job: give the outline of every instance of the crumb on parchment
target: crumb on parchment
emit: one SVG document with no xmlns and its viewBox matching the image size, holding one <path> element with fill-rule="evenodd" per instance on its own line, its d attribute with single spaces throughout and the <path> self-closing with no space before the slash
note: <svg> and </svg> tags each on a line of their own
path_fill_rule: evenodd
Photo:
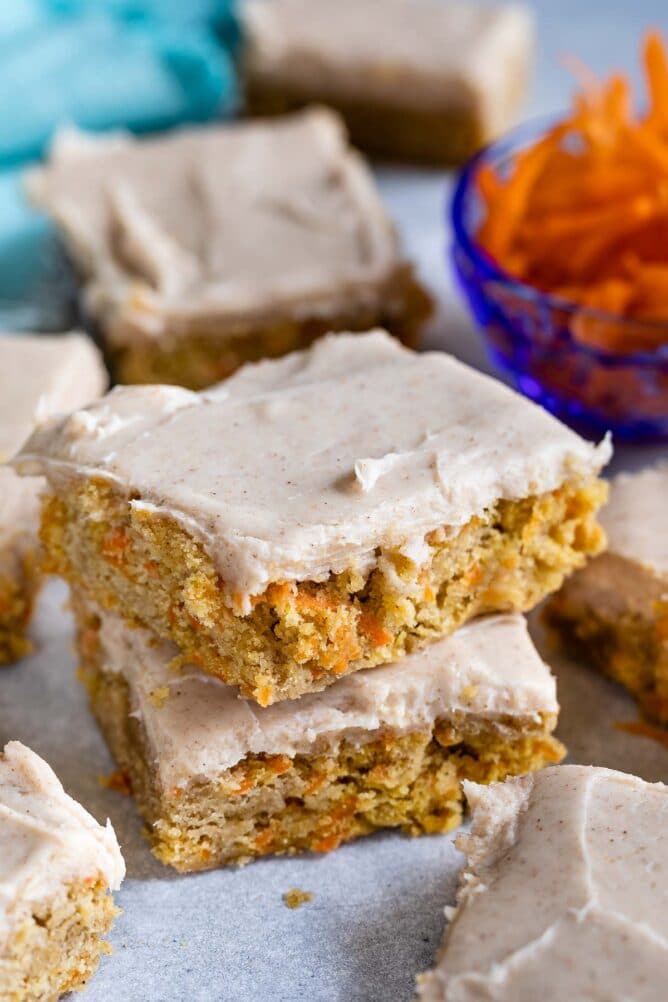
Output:
<svg viewBox="0 0 668 1002">
<path fill-rule="evenodd" d="M 99 785 L 104 788 L 113 790 L 124 795 L 131 795 L 132 791 L 129 775 L 122 769 L 116 769 L 108 775 L 100 775 L 98 778 Z"/>
<path fill-rule="evenodd" d="M 292 888 L 282 895 L 283 901 L 287 907 L 294 910 L 313 900 L 313 893 L 297 888 Z"/>
</svg>

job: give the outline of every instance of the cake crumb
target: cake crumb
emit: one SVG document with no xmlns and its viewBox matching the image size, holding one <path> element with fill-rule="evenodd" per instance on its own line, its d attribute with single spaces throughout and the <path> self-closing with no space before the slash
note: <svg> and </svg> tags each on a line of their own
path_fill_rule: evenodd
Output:
<svg viewBox="0 0 668 1002">
<path fill-rule="evenodd" d="M 289 908 L 294 910 L 313 900 L 313 893 L 297 888 L 292 888 L 283 894 L 283 903 Z"/>
<path fill-rule="evenodd" d="M 108 775 L 100 775 L 98 778 L 99 785 L 104 788 L 113 790 L 127 796 L 131 795 L 132 791 L 129 775 L 122 769 L 116 769 Z"/>
</svg>

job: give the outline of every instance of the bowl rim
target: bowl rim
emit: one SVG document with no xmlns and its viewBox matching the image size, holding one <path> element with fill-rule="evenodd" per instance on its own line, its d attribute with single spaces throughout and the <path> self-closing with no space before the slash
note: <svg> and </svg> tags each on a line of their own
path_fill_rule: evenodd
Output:
<svg viewBox="0 0 668 1002">
<path fill-rule="evenodd" d="M 653 331 L 666 331 L 666 342 L 655 349 L 623 353 L 600 348 L 578 341 L 567 327 L 565 331 L 566 337 L 578 351 L 591 356 L 608 366 L 625 365 L 668 365 L 668 322 L 632 319 L 610 311 L 584 306 L 550 293 L 545 293 L 515 277 L 499 266 L 476 239 L 465 220 L 465 204 L 469 193 L 473 187 L 478 169 L 483 162 L 494 161 L 510 156 L 563 119 L 557 116 L 531 118 L 478 150 L 458 172 L 448 206 L 448 215 L 454 239 L 454 250 L 462 250 L 484 274 L 485 279 L 538 306 L 572 314 L 577 313 L 601 321 L 644 328 Z"/>
</svg>

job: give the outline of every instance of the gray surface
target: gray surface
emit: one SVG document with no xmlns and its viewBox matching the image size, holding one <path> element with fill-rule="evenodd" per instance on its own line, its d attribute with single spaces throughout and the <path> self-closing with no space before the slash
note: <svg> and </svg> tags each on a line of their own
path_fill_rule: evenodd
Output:
<svg viewBox="0 0 668 1002">
<path fill-rule="evenodd" d="M 92 1002 L 123 1000 L 149 1002 L 317 1001 L 390 1002 L 410 999 L 415 973 L 430 965 L 444 926 L 443 905 L 453 902 L 460 859 L 448 836 L 409 840 L 397 835 L 381 835 L 344 848 L 327 857 L 264 861 L 242 870 L 178 877 L 153 860 L 144 842 L 131 800 L 100 787 L 98 778 L 113 768 L 75 680 L 69 617 L 62 610 L 64 590 L 54 583 L 47 590 L 34 627 L 40 654 L 2 673 L 0 684 L 0 739 L 20 738 L 45 757 L 56 770 L 67 789 L 101 820 L 110 815 L 128 862 L 128 877 L 117 899 L 124 911 L 113 932 L 114 956 L 105 959 L 84 997 Z M 566 101 L 569 81 L 556 62 L 559 53 L 573 51 L 599 69 L 614 64 L 633 66 L 639 29 L 652 21 L 668 26 L 664 3 L 592 2 L 541 2 L 541 41 L 537 79 L 530 113 L 559 109 Z M 380 173 L 382 187 L 411 253 L 440 302 L 440 312 L 430 334 L 430 345 L 446 347 L 470 363 L 487 368 L 479 342 L 462 307 L 455 301 L 444 261 L 443 217 L 448 179 L 438 172 L 386 171 Z M 668 779 L 668 751 L 650 740 L 623 734 L 614 728 L 614 722 L 636 718 L 633 702 L 619 689 L 542 649 L 557 671 L 562 712 L 560 732 L 575 760 L 634 771 L 648 780 Z M 295 886 L 314 892 L 314 901 L 295 912 L 285 908 L 281 894 Z M 661 450 L 626 450 L 616 465 L 636 466 L 652 460 Z"/>
</svg>

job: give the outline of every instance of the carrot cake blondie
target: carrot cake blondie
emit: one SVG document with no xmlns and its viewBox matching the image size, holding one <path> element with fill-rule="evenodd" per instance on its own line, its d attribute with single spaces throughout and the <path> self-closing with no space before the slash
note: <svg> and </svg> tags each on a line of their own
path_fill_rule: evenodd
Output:
<svg viewBox="0 0 668 1002">
<path fill-rule="evenodd" d="M 462 807 L 461 780 L 467 778 L 484 783 L 560 760 L 564 749 L 551 735 L 558 714 L 554 680 L 532 645 L 524 620 L 519 614 L 483 618 L 395 664 L 352 675 L 327 690 L 266 708 L 239 699 L 237 691 L 189 664 L 176 672 L 172 665 L 175 650 L 141 629 L 129 630 L 114 613 L 88 612 L 78 603 L 80 659 L 93 710 L 146 820 L 153 851 L 162 861 L 184 871 L 245 862 L 266 854 L 332 850 L 343 841 L 386 827 L 400 827 L 413 834 L 448 830 L 460 822 Z"/>
<path fill-rule="evenodd" d="M 101 954 L 110 949 L 101 937 L 108 932 L 118 911 L 109 892 L 118 890 L 126 870 L 111 823 L 102 828 L 84 808 L 66 794 L 51 768 L 37 755 L 18 741 L 11 741 L 0 756 L 0 991 L 3 1002 L 36 1002 L 56 999 L 62 994 L 82 987 L 96 970 Z"/>
<path fill-rule="evenodd" d="M 549 623 L 556 627 L 566 646 L 630 690 L 647 716 L 668 726 L 668 462 L 633 474 L 621 474 L 612 481 L 609 504 L 602 510 L 601 519 L 608 535 L 608 550 L 569 580 L 548 606 L 546 614 Z"/>
<path fill-rule="evenodd" d="M 239 8 L 246 37 L 243 59 L 247 104 L 250 112 L 266 114 L 284 112 L 316 100 L 335 107 L 344 117 L 356 146 L 385 157 L 438 164 L 459 163 L 511 125 L 525 89 L 532 52 L 532 22 L 527 8 L 516 5 L 485 6 L 467 2 L 442 2 L 438 0 L 271 0 L 246 0 Z"/>
<path fill-rule="evenodd" d="M 401 253 L 397 237 L 365 162 L 348 144 L 342 122 L 332 111 L 314 109 L 282 119 L 185 130 L 153 139 L 87 139 L 66 136 L 56 143 L 49 165 L 32 171 L 26 184 L 33 201 L 53 217 L 83 278 L 85 305 L 99 325 L 121 383 L 173 383 L 199 389 L 223 379 L 244 362 L 305 347 L 320 335 L 338 329 L 363 330 L 380 323 L 401 339 L 413 344 L 432 306 Z"/>
<path fill-rule="evenodd" d="M 52 570 L 66 577 L 76 590 L 178 645 L 185 656 L 263 705 L 323 688 L 347 673 L 397 659 L 422 644 L 446 635 L 477 614 L 530 608 L 601 547 L 603 538 L 594 516 L 606 493 L 597 474 L 611 452 L 607 441 L 595 448 L 512 390 L 441 353 L 416 354 L 380 331 L 323 338 L 306 352 L 247 366 L 225 383 L 199 394 L 176 387 L 118 387 L 98 404 L 42 425 L 26 444 L 15 465 L 26 474 L 46 474 L 52 491 L 44 506 L 42 534 Z"/>
<path fill-rule="evenodd" d="M 80 334 L 56 336 L 0 334 L 0 464 L 9 459 L 30 433 L 36 418 L 88 403 L 106 389 L 106 376 L 99 354 L 90 340 Z M 23 480 L 9 467 L 0 465 L 0 666 L 12 662 L 30 650 L 26 634 L 35 594 L 41 577 L 38 553 L 39 502 L 38 495 L 41 482 L 33 479 Z"/>
<path fill-rule="evenodd" d="M 607 769 L 581 766 L 562 766 L 485 787 L 465 782 L 465 792 L 473 811 L 472 834 L 459 836 L 456 844 L 467 856 L 456 908 L 445 910 L 451 920 L 435 969 L 417 979 L 419 1002 L 474 1002 L 487 998 L 500 1002 L 562 1002 L 566 1000 L 604 1000 L 608 1002 L 657 1002 L 665 997 L 668 974 L 668 883 L 664 878 L 668 848 L 668 787 Z"/>
</svg>

